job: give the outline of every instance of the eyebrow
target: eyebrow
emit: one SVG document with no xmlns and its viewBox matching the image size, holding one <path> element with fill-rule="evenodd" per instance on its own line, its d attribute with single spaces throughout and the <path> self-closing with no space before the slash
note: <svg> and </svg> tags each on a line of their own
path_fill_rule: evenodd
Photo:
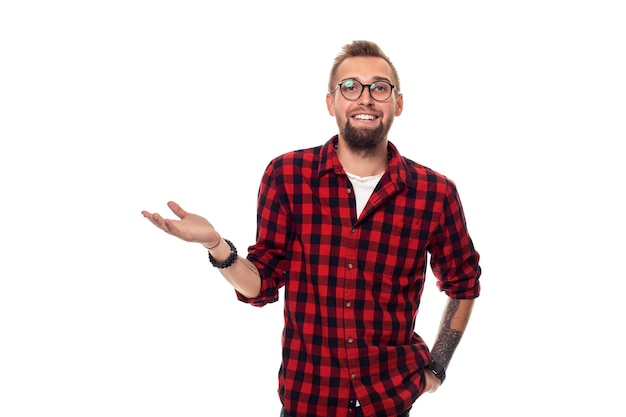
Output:
<svg viewBox="0 0 626 417">
<path fill-rule="evenodd" d="M 385 81 L 391 84 L 393 84 L 393 82 L 389 79 L 387 77 L 381 76 L 374 76 L 372 82 L 381 81 Z M 339 82 L 343 82 L 350 79 L 356 80 L 360 82 L 362 84 L 364 84 L 364 80 L 363 82 L 359 77 L 347 77 L 343 79 Z"/>
</svg>

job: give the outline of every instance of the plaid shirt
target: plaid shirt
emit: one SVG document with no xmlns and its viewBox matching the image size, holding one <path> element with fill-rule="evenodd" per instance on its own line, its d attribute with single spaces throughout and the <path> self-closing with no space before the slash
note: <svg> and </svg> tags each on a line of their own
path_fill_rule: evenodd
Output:
<svg viewBox="0 0 626 417">
<path fill-rule="evenodd" d="M 286 411 L 293 416 L 304 417 L 332 416 L 348 417 L 348 401 L 358 397 L 364 416 L 395 416 L 410 408 L 425 386 L 424 369 L 431 359 L 427 345 L 413 330 L 426 274 L 427 254 L 439 288 L 452 298 L 469 299 L 479 296 L 479 257 L 468 234 L 462 208 L 454 183 L 445 177 L 400 155 L 393 144 L 388 143 L 389 161 L 388 167 L 360 216 L 356 216 L 355 199 L 352 187 L 335 153 L 336 135 L 323 146 L 287 153 L 273 160 L 265 171 L 258 195 L 258 226 L 256 243 L 249 247 L 248 259 L 255 263 L 261 274 L 261 292 L 251 300 L 238 293 L 239 300 L 259 306 L 278 300 L 279 288 L 284 287 L 284 304 L 283 359 L 279 374 L 279 394 Z"/>
</svg>

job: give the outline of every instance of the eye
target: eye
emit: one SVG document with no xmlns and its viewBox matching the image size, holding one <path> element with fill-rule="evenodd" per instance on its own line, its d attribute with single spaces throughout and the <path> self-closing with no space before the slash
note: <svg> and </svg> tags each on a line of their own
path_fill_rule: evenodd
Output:
<svg viewBox="0 0 626 417">
<path fill-rule="evenodd" d="M 351 79 L 347 79 L 349 80 L 345 80 L 342 84 L 342 87 L 344 91 L 350 91 L 348 92 L 355 91 L 357 88 L 355 81 Z"/>
<path fill-rule="evenodd" d="M 379 83 L 375 83 L 372 87 L 376 92 L 384 92 L 388 91 L 389 87 L 386 83 L 380 82 Z"/>
</svg>

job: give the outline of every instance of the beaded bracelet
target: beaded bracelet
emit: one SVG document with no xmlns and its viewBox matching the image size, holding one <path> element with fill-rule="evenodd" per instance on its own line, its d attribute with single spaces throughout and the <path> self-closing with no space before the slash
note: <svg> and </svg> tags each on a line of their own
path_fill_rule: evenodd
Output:
<svg viewBox="0 0 626 417">
<path fill-rule="evenodd" d="M 234 264 L 238 256 L 237 251 L 233 243 L 227 239 L 222 238 L 230 247 L 231 251 L 229 257 L 225 261 L 220 263 L 218 263 L 209 251 L 209 259 L 212 265 L 217 268 L 220 269 L 228 268 Z"/>
</svg>

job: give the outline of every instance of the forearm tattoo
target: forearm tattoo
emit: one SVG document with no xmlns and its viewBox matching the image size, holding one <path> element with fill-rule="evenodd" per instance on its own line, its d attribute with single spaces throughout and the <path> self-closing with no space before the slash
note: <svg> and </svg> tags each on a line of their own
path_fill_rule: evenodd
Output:
<svg viewBox="0 0 626 417">
<path fill-rule="evenodd" d="M 447 367 L 454 352 L 463 334 L 463 332 L 451 328 L 452 321 L 459 308 L 460 301 L 452 298 L 448 303 L 439 331 L 438 336 L 431 352 L 434 359 Z"/>
<path fill-rule="evenodd" d="M 243 258 L 238 258 L 242 260 L 245 267 L 251 271 L 257 276 L 260 276 L 260 274 L 257 268 L 253 263 L 248 260 Z"/>
</svg>

